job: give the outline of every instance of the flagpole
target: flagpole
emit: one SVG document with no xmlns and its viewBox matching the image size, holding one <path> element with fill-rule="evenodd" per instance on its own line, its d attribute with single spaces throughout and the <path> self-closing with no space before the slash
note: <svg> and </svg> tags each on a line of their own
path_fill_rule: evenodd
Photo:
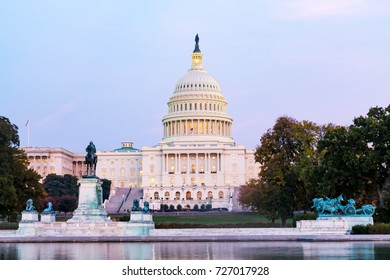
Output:
<svg viewBox="0 0 390 280">
<path fill-rule="evenodd" d="M 28 147 L 30 147 L 30 125 L 28 122 Z"/>
<path fill-rule="evenodd" d="M 27 120 L 27 123 L 26 121 L 25 127 L 27 127 L 27 141 L 28 139 L 27 143 L 27 147 L 30 147 L 30 127 L 29 120 Z"/>
</svg>

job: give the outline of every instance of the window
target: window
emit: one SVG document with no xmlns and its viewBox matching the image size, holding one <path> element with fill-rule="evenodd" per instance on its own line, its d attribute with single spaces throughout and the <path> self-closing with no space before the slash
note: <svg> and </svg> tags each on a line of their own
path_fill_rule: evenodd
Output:
<svg viewBox="0 0 390 280">
<path fill-rule="evenodd" d="M 197 193 L 197 199 L 200 200 L 202 199 L 202 193 L 203 192 L 199 191 Z"/>
<path fill-rule="evenodd" d="M 157 200 L 159 199 L 159 194 L 160 193 L 156 192 L 154 194 L 154 199 Z"/>
<path fill-rule="evenodd" d="M 169 200 L 170 196 L 170 194 L 167 190 L 167 192 L 165 192 L 164 196 L 166 200 Z"/>
<path fill-rule="evenodd" d="M 218 195 L 219 197 L 219 199 L 223 199 L 224 197 L 224 192 L 223 191 L 219 191 Z"/>
<path fill-rule="evenodd" d="M 191 193 L 192 192 L 188 191 L 186 193 L 186 200 L 191 200 Z"/>
<path fill-rule="evenodd" d="M 155 168 L 154 165 L 150 165 L 150 173 L 154 173 L 155 172 Z"/>
<path fill-rule="evenodd" d="M 149 183 L 151 184 L 149 185 L 154 185 L 155 183 L 155 178 L 150 178 Z"/>
<path fill-rule="evenodd" d="M 102 177 L 105 178 L 106 176 L 106 168 L 103 168 L 102 171 Z"/>
<path fill-rule="evenodd" d="M 175 194 L 175 196 L 176 200 L 180 200 L 180 196 L 181 196 L 179 191 L 178 190 Z"/>
<path fill-rule="evenodd" d="M 174 183 L 174 179 L 175 178 L 171 177 L 169 178 L 170 184 L 171 185 L 175 184 Z"/>
<path fill-rule="evenodd" d="M 130 171 L 130 176 L 133 177 L 135 176 L 135 168 L 131 168 Z"/>
<path fill-rule="evenodd" d="M 213 198 L 213 196 L 212 191 L 209 191 L 207 195 L 207 198 Z"/>
<path fill-rule="evenodd" d="M 121 176 L 125 176 L 125 169 L 122 167 L 120 170 L 120 174 Z"/>
</svg>

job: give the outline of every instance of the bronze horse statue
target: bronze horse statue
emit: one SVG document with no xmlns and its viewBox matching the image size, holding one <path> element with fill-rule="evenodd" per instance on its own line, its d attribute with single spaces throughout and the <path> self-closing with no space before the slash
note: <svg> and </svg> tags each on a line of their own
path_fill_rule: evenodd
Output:
<svg viewBox="0 0 390 280">
<path fill-rule="evenodd" d="M 90 141 L 90 142 L 86 149 L 87 153 L 85 157 L 85 162 L 87 165 L 87 172 L 86 176 L 96 176 L 96 169 L 97 161 L 96 148 L 92 141 Z"/>
</svg>

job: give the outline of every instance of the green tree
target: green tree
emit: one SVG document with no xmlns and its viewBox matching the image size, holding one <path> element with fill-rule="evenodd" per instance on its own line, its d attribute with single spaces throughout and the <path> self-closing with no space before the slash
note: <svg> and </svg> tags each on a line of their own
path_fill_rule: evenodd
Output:
<svg viewBox="0 0 390 280">
<path fill-rule="evenodd" d="M 103 195 L 102 193 L 103 198 L 103 202 L 107 199 L 109 198 L 110 193 L 111 181 L 107 179 L 102 179 L 102 187 Z"/>
<path fill-rule="evenodd" d="M 45 191 L 50 195 L 48 196 L 53 196 L 72 195 L 78 197 L 79 188 L 78 187 L 78 178 L 75 176 L 68 174 L 62 175 L 52 174 L 48 174 L 44 180 L 43 179 L 43 184 Z"/>
<path fill-rule="evenodd" d="M 322 179 L 319 185 L 323 191 L 334 195 L 342 193 L 346 195 L 352 196 L 364 203 L 372 203 L 372 200 L 376 200 L 378 205 L 382 207 L 386 206 L 385 195 L 388 188 L 390 188 L 390 105 L 386 108 L 374 107 L 369 109 L 368 115 L 358 117 L 354 119 L 353 124 L 348 127 L 340 127 L 326 134 L 324 138 L 318 145 L 319 149 L 323 156 L 318 172 Z"/>
<path fill-rule="evenodd" d="M 28 162 L 27 157 L 23 150 L 19 149 L 20 141 L 19 143 L 18 127 L 10 122 L 8 118 L 0 116 L 0 215 L 7 216 L 13 215 L 18 212 L 22 211 L 25 206 L 27 199 L 31 198 L 36 201 L 43 198 L 44 192 L 41 184 L 39 183 L 40 177 L 36 172 L 28 168 Z"/>
<path fill-rule="evenodd" d="M 313 176 L 313 165 L 318 164 L 319 158 L 316 147 L 318 142 L 323 136 L 328 126 L 320 126 L 308 121 L 299 122 L 292 118 L 284 116 L 277 119 L 275 125 L 264 134 L 260 140 L 260 145 L 256 148 L 255 155 L 256 161 L 260 163 L 261 167 L 258 186 L 261 191 L 260 199 L 263 200 L 259 205 L 261 209 L 259 211 L 267 214 L 271 218 L 277 215 L 281 218 L 282 225 L 285 225 L 287 218 L 291 217 L 294 210 L 304 210 L 309 209 L 310 203 L 310 181 Z"/>
<path fill-rule="evenodd" d="M 48 195 L 46 201 L 50 201 L 53 203 L 54 209 L 59 211 L 66 212 L 70 212 L 74 211 L 77 207 L 78 197 L 79 194 L 78 179 L 77 177 L 69 174 L 61 175 L 54 174 L 50 174 L 44 179 L 43 184 L 44 188 Z"/>
</svg>

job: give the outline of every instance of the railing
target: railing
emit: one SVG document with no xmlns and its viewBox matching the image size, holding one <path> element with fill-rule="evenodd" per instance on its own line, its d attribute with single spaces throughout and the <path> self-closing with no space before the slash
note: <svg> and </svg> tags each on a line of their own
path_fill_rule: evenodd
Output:
<svg viewBox="0 0 390 280">
<path fill-rule="evenodd" d="M 129 190 L 127 194 L 125 199 L 122 199 L 122 201 L 117 211 L 117 213 L 120 213 L 120 211 L 122 207 L 125 202 L 125 200 L 126 202 L 130 194 L 131 190 L 131 188 L 129 188 Z"/>
</svg>

